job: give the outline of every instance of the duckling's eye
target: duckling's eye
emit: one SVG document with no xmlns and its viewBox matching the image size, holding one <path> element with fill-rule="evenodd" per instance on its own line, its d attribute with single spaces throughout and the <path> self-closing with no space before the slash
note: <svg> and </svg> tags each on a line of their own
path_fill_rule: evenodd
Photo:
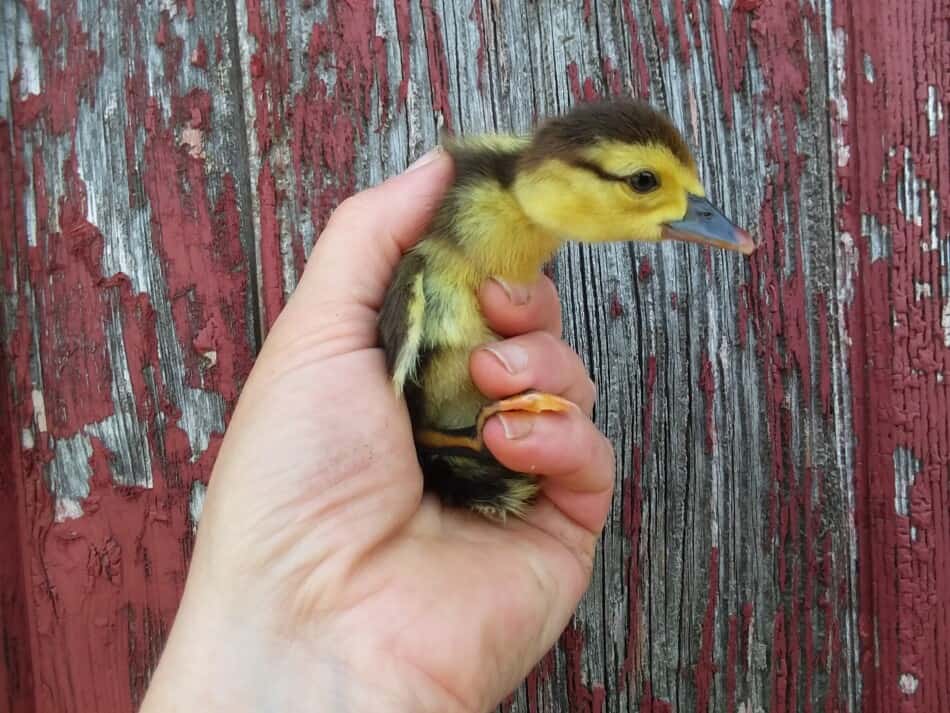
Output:
<svg viewBox="0 0 950 713">
<path fill-rule="evenodd" d="M 628 184 L 638 193 L 647 193 L 652 191 L 659 187 L 659 183 L 658 179 L 654 173 L 650 171 L 644 170 L 627 177 Z"/>
</svg>

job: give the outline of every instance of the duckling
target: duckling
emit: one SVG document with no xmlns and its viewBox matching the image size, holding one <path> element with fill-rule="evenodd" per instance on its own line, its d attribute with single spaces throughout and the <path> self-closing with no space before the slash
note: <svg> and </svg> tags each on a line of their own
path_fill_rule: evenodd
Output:
<svg viewBox="0 0 950 713">
<path fill-rule="evenodd" d="M 496 276 L 509 283 L 530 283 L 566 239 L 588 242 L 685 240 L 749 254 L 756 248 L 752 238 L 707 201 L 690 149 L 667 117 L 644 103 L 628 100 L 579 105 L 565 115 L 547 120 L 530 137 L 495 135 L 443 141 L 455 164 L 455 177 L 422 240 L 403 256 L 380 312 L 379 335 L 395 390 L 405 396 L 414 430 L 416 447 L 426 490 L 437 494 L 445 505 L 468 508 L 493 520 L 525 516 L 540 488 L 535 476 L 507 470 L 483 447 L 482 428 L 489 417 L 503 411 L 565 411 L 570 404 L 555 395 L 530 392 L 492 403 L 475 388 L 468 373 L 471 350 L 499 338 L 487 326 L 478 306 L 477 290 L 485 280 Z"/>
</svg>

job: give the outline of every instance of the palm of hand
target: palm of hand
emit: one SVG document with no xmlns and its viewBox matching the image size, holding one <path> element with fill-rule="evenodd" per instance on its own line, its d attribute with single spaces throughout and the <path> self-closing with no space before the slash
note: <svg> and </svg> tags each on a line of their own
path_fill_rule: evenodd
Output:
<svg viewBox="0 0 950 713">
<path fill-rule="evenodd" d="M 528 462 L 544 475 L 542 495 L 526 520 L 499 525 L 467 512 L 448 509 L 423 493 L 406 406 L 394 393 L 376 339 L 376 309 L 401 248 L 398 234 L 358 260 L 363 282 L 343 281 L 326 267 L 340 264 L 354 248 L 333 237 L 330 225 L 299 289 L 273 328 L 231 422 L 214 470 L 188 585 L 228 593 L 223 606 L 234 613 L 258 612 L 253 624 L 282 645 L 327 657 L 356 681 L 413 710 L 481 711 L 500 701 L 552 644 L 567 623 L 588 582 L 595 544 L 610 504 L 613 475 L 612 450 L 588 419 L 594 392 L 577 357 L 560 340 L 559 304 L 550 281 L 538 281 L 531 303 L 514 308 L 498 285 L 482 293 L 484 311 L 493 329 L 519 343 L 529 367 L 511 375 L 488 352 L 473 357 L 471 368 L 476 385 L 493 399 L 535 388 L 559 393 L 578 404 L 577 413 L 492 418 L 484 430 L 486 444 L 505 466 L 526 470 Z M 407 221 L 406 233 L 427 218 L 423 211 Z M 505 436 L 531 419 L 529 435 Z M 354 219 L 345 211 L 337 226 Z"/>
</svg>

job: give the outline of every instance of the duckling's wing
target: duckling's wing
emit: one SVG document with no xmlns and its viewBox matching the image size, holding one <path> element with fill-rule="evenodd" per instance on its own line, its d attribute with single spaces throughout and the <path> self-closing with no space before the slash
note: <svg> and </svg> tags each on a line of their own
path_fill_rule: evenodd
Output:
<svg viewBox="0 0 950 713">
<path fill-rule="evenodd" d="M 395 278 L 386 295 L 379 317 L 379 328 L 380 340 L 386 356 L 386 363 L 397 393 L 402 394 L 407 383 L 414 379 L 422 352 L 426 303 L 424 289 L 424 261 L 420 255 L 410 252 L 400 261 Z"/>
</svg>

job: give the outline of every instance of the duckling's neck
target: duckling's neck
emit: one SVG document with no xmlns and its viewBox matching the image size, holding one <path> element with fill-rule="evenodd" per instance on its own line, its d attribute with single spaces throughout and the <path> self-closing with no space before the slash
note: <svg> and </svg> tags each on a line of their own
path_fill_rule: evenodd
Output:
<svg viewBox="0 0 950 713">
<path fill-rule="evenodd" d="M 515 283 L 529 283 L 535 280 L 540 269 L 553 255 L 563 242 L 560 237 L 540 227 L 526 216 L 510 187 L 497 182 L 488 181 L 472 186 L 456 194 L 452 227 L 455 251 L 460 261 L 457 267 L 476 285 L 490 277 L 498 277 Z"/>
</svg>

